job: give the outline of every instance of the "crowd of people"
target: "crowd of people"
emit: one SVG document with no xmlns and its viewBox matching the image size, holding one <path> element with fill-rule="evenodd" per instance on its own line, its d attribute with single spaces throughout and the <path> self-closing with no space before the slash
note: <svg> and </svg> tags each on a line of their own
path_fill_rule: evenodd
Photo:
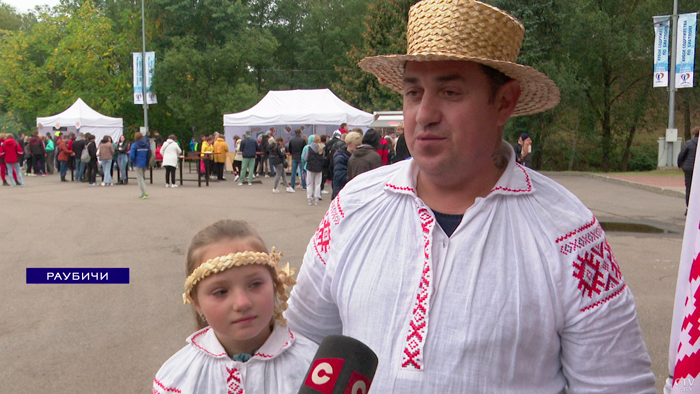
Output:
<svg viewBox="0 0 700 394">
<path fill-rule="evenodd" d="M 330 135 L 302 135 L 302 129 L 295 129 L 293 137 L 286 142 L 280 137 L 274 138 L 274 128 L 253 138 L 249 131 L 242 137 L 234 136 L 233 174 L 239 185 L 253 185 L 253 179 L 259 177 L 274 177 L 273 193 L 279 193 L 280 180 L 288 193 L 295 192 L 298 184 L 306 192 L 308 205 L 318 205 L 322 195 L 332 193 L 333 199 L 349 180 L 364 172 L 411 157 L 403 137 L 403 125 L 384 133 L 371 128 L 363 132 L 361 128 L 350 130 L 345 122 Z M 151 166 L 165 168 L 165 187 L 178 188 L 175 178 L 176 170 L 185 151 L 175 135 L 170 135 L 165 141 L 155 129 L 152 135 L 137 133 L 131 142 L 122 134 L 116 142 L 107 134 L 98 141 L 91 133 L 48 133 L 43 137 L 35 130 L 32 136 L 0 134 L 0 169 L 4 186 L 25 185 L 24 176 L 46 176 L 58 171 L 61 182 L 81 182 L 97 187 L 97 177 L 102 176 L 101 186 L 126 185 L 129 181 L 129 171 L 135 171 L 141 190 L 140 198 L 146 199 L 145 180 L 145 169 Z M 223 136 L 218 133 L 200 136 L 200 141 L 193 137 L 188 149 L 199 159 L 198 176 L 209 176 L 220 181 L 226 181 L 225 163 L 230 149 Z M 291 163 L 291 179 L 287 180 L 287 170 Z"/>
</svg>

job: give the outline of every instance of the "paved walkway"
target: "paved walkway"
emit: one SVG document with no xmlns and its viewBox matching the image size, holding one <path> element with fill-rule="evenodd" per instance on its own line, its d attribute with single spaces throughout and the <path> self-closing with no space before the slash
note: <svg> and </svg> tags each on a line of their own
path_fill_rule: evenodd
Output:
<svg viewBox="0 0 700 394">
<path fill-rule="evenodd" d="M 606 181 L 620 184 L 644 190 L 676 197 L 685 198 L 685 182 L 683 177 L 652 175 L 612 174 L 587 173 L 583 172 L 543 172 L 544 174 L 561 175 L 572 175 L 590 177 Z"/>
</svg>

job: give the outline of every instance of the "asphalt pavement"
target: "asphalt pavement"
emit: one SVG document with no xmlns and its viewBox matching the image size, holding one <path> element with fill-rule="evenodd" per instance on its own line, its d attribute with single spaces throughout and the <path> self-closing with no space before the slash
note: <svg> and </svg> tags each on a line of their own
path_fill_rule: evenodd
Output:
<svg viewBox="0 0 700 394">
<path fill-rule="evenodd" d="M 325 194 L 320 206 L 307 206 L 305 192 L 297 186 L 297 193 L 272 194 L 272 178 L 257 179 L 253 186 L 238 186 L 232 181 L 212 182 L 209 187 L 197 187 L 194 181 L 174 189 L 164 187 L 164 170 L 155 170 L 154 185 L 148 185 L 149 198 L 141 201 L 135 179 L 125 186 L 90 187 L 82 183 L 60 183 L 58 175 L 25 178 L 26 187 L 0 187 L 0 271 L 0 296 L 5 300 L 0 325 L 0 392 L 25 393 L 48 391 L 59 393 L 150 393 L 153 376 L 165 360 L 185 345 L 184 339 L 195 329 L 190 308 L 181 303 L 185 276 L 184 257 L 191 237 L 201 228 L 223 218 L 247 220 L 257 226 L 269 249 L 273 246 L 284 253 L 283 259 L 298 269 L 307 244 L 328 207 L 330 194 Z M 682 197 L 579 175 L 551 173 L 551 177 L 576 194 L 602 222 L 641 223 L 664 230 L 660 233 L 607 232 L 608 239 L 637 302 L 639 318 L 660 388 L 667 373 L 667 354 L 676 277 L 681 247 L 685 205 Z M 130 268 L 130 284 L 25 284 L 27 267 Z"/>
</svg>

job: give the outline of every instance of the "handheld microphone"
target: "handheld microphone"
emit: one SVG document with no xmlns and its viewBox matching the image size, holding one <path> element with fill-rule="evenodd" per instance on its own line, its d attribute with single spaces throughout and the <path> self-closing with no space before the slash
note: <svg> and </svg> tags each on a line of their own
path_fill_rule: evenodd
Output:
<svg viewBox="0 0 700 394">
<path fill-rule="evenodd" d="M 337 335 L 326 336 L 319 347 L 298 394 L 367 394 L 376 370 L 378 362 L 377 356 L 368 346 L 353 338 Z"/>
</svg>

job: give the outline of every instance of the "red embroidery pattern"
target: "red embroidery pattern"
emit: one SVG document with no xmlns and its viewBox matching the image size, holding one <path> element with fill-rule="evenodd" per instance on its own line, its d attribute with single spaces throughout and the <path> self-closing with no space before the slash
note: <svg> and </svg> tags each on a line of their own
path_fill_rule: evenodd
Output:
<svg viewBox="0 0 700 394">
<path fill-rule="evenodd" d="M 264 358 L 271 358 L 281 353 L 283 349 L 284 349 L 289 346 L 290 346 L 292 338 L 294 340 L 294 336 L 290 329 L 288 331 L 290 339 L 274 354 L 271 355 L 262 353 L 255 353 L 254 356 L 256 356 Z"/>
<path fill-rule="evenodd" d="M 229 374 L 227 380 L 228 390 L 228 394 L 244 394 L 241 375 L 239 370 L 236 368 L 231 369 L 226 366 L 226 369 Z"/>
<path fill-rule="evenodd" d="M 326 263 L 326 258 L 330 248 L 331 234 L 331 225 L 338 225 L 345 215 L 340 205 L 340 194 L 331 202 L 329 209 L 323 218 L 313 238 L 314 249 L 318 257 L 325 266 Z"/>
<path fill-rule="evenodd" d="M 614 292 L 603 299 L 581 309 L 581 312 L 594 308 L 603 304 L 621 293 L 625 286 L 623 277 L 618 263 L 611 250 L 609 245 L 606 241 L 594 246 L 587 252 L 577 255 L 573 263 L 574 270 L 573 275 L 578 281 L 578 289 L 582 291 L 582 297 L 592 299 L 596 296 L 604 293 Z"/>
<path fill-rule="evenodd" d="M 165 393 L 167 392 L 176 393 L 181 393 L 181 390 L 174 388 L 165 387 L 165 385 L 161 382 L 154 378 L 154 383 L 164 391 L 161 392 Z M 153 390 L 153 394 L 162 394 L 158 389 L 154 387 Z"/>
<path fill-rule="evenodd" d="M 216 354 L 210 352 L 206 349 L 197 343 L 196 341 L 198 337 L 204 334 L 210 330 L 210 328 L 207 328 L 199 333 L 192 337 L 191 342 L 193 345 L 205 352 L 215 357 L 221 357 L 225 355 L 226 355 L 226 353 Z"/>
<path fill-rule="evenodd" d="M 493 189 L 490 191 L 493 192 L 499 190 L 500 190 L 517 193 L 520 192 L 528 192 L 532 191 L 532 186 L 529 175 L 525 169 L 525 168 L 520 165 L 521 164 L 516 163 L 516 166 L 522 170 L 525 176 L 527 187 L 526 189 L 512 189 L 500 186 Z"/>
<path fill-rule="evenodd" d="M 595 303 L 587 307 L 581 309 L 581 312 L 584 312 L 590 309 L 592 309 L 603 304 L 613 298 L 620 294 L 626 287 L 625 283 L 624 285 L 612 294 L 602 300 L 598 301 Z"/>
<path fill-rule="evenodd" d="M 402 363 L 402 368 L 421 370 L 423 366 L 422 357 L 422 351 L 427 330 L 427 320 L 430 290 L 430 286 L 432 279 L 432 274 L 430 262 L 431 248 L 431 234 L 434 227 L 434 218 L 426 207 L 419 210 L 424 243 L 424 265 L 421 279 L 412 310 L 413 315 L 408 330 Z"/>
<path fill-rule="evenodd" d="M 386 182 L 385 187 L 400 191 L 408 191 L 414 194 L 416 193 L 414 189 L 410 187 L 402 186 L 397 186 Z"/>
<path fill-rule="evenodd" d="M 594 216 L 592 221 L 586 224 L 578 229 L 563 236 L 557 239 L 556 238 L 556 243 L 558 243 L 572 236 L 589 228 L 595 224 L 597 220 Z"/>
</svg>

